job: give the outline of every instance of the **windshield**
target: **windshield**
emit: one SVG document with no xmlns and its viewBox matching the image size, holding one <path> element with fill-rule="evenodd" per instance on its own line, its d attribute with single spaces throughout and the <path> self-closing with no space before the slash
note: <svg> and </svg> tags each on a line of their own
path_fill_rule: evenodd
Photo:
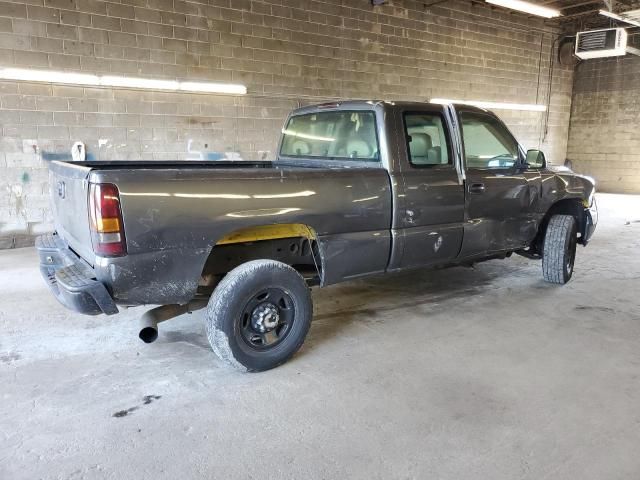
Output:
<svg viewBox="0 0 640 480">
<path fill-rule="evenodd" d="M 292 116 L 283 132 L 283 138 L 280 156 L 319 159 L 365 161 L 377 162 L 379 158 L 379 149 L 376 131 L 374 111 L 331 111 Z"/>
</svg>

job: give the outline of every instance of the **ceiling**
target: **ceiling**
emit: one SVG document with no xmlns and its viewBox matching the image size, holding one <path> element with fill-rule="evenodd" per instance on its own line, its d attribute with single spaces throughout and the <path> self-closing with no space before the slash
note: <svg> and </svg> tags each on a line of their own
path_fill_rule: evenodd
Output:
<svg viewBox="0 0 640 480">
<path fill-rule="evenodd" d="M 553 23 L 559 23 L 570 29 L 581 29 L 614 26 L 619 22 L 598 14 L 599 10 L 611 10 L 618 14 L 623 14 L 628 11 L 640 9 L 640 0 L 526 0 L 531 3 L 560 10 L 562 16 L 552 20 Z M 620 26 L 629 26 L 621 23 Z"/>
</svg>

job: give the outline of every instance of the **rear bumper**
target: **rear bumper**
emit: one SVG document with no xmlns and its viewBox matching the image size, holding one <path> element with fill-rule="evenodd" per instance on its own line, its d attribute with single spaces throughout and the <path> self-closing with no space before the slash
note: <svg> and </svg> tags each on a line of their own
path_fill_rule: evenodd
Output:
<svg viewBox="0 0 640 480">
<path fill-rule="evenodd" d="M 38 251 L 40 260 L 40 270 L 51 291 L 61 304 L 70 309 L 86 315 L 97 315 L 103 313 L 109 315 L 118 314 L 118 308 L 104 285 L 95 279 L 95 275 L 92 268 L 73 253 L 68 247 L 62 238 L 55 234 L 48 234 L 37 238 L 35 247 Z"/>
</svg>

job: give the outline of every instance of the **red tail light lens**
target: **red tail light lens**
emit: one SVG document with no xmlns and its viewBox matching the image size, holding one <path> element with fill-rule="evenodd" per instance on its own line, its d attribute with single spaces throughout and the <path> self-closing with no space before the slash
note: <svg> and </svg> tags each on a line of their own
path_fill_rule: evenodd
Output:
<svg viewBox="0 0 640 480">
<path fill-rule="evenodd" d="M 89 197 L 89 211 L 92 236 L 93 249 L 96 254 L 104 256 L 121 256 L 126 255 L 126 243 L 124 233 L 124 226 L 120 204 L 119 192 L 116 186 L 112 184 L 90 184 Z"/>
</svg>

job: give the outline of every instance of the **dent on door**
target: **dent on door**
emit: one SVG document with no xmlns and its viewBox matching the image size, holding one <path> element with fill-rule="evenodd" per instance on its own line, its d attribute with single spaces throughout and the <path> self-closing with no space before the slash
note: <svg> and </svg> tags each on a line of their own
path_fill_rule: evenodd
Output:
<svg viewBox="0 0 640 480">
<path fill-rule="evenodd" d="M 407 111 L 402 113 L 402 123 L 406 141 L 402 153 L 403 157 L 404 216 L 401 220 L 403 230 L 404 250 L 400 264 L 400 268 L 439 264 L 449 262 L 458 255 L 462 242 L 464 214 L 464 191 L 458 177 L 446 121 L 442 111 L 425 109 L 420 111 Z"/>
<path fill-rule="evenodd" d="M 482 176 L 469 175 L 470 185 L 480 183 L 485 187 L 479 195 L 468 190 L 468 219 L 465 225 L 464 241 L 461 257 L 470 256 L 486 252 L 494 252 L 525 247 L 535 237 L 539 220 L 537 212 L 539 201 L 539 176 L 535 175 L 490 173 Z"/>
<path fill-rule="evenodd" d="M 520 167 L 521 151 L 515 138 L 498 118 L 485 112 L 461 110 L 460 115 L 464 145 L 465 163 L 467 171 L 466 188 L 466 203 L 467 219 L 461 257 L 480 256 L 484 254 L 522 248 L 535 236 L 536 224 L 533 213 L 538 189 L 534 185 L 530 177 Z"/>
</svg>

